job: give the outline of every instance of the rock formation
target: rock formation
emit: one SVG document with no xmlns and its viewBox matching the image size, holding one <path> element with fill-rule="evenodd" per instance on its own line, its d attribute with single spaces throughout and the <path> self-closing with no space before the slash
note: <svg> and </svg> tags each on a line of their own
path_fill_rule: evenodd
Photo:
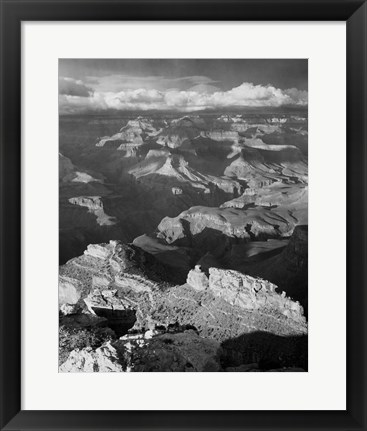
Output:
<svg viewBox="0 0 367 431">
<path fill-rule="evenodd" d="M 216 188 L 228 194 L 238 195 L 242 193 L 243 187 L 235 180 L 228 178 L 209 175 L 204 175 L 191 167 L 183 155 L 172 154 L 166 151 L 161 151 L 151 150 L 146 156 L 144 160 L 130 169 L 129 173 L 142 182 L 151 186 L 150 187 L 159 186 L 168 187 L 177 189 L 190 188 L 195 191 L 209 194 L 214 192 Z M 178 195 L 183 193 L 174 193 Z"/>
<path fill-rule="evenodd" d="M 155 136 L 158 132 L 153 125 L 152 121 L 146 118 L 139 117 L 135 120 L 131 120 L 117 133 L 111 136 L 106 136 L 100 139 L 96 145 L 98 147 L 103 147 L 106 143 L 111 142 L 117 142 L 119 145 L 117 150 L 124 150 L 128 153 L 127 156 L 136 155 L 136 152 L 139 147 L 144 144 L 144 138 L 147 136 Z"/>
<path fill-rule="evenodd" d="M 72 163 L 70 159 L 66 157 L 59 153 L 59 181 L 63 183 L 68 183 L 72 182 L 77 183 L 85 183 L 98 182 L 103 183 L 102 178 L 95 178 L 88 173 L 80 170 Z"/>
<path fill-rule="evenodd" d="M 187 284 L 199 291 L 204 290 L 209 287 L 209 281 L 205 274 L 201 270 L 200 266 L 196 265 L 194 269 L 189 272 L 187 278 Z"/>
<path fill-rule="evenodd" d="M 60 269 L 60 287 L 61 303 L 71 305 L 76 304 L 87 313 L 95 314 L 97 309 L 122 310 L 129 314 L 133 310 L 136 318 L 134 329 L 153 328 L 157 325 L 168 325 L 177 322 L 181 325 L 189 324 L 198 328 L 201 335 L 223 340 L 229 333 L 233 335 L 248 331 L 256 324 L 255 328 L 259 330 L 265 329 L 286 335 L 305 333 L 307 328 L 302 309 L 298 304 L 276 292 L 276 286 L 271 283 L 232 271 L 209 268 L 209 279 L 197 268 L 188 275 L 188 285 L 174 286 L 169 283 L 169 271 L 151 256 L 135 247 L 123 245 L 116 241 L 109 244 L 89 247 L 83 256 L 70 261 Z"/>
<path fill-rule="evenodd" d="M 191 246 L 197 247 L 202 251 L 208 251 L 213 247 L 239 239 L 251 240 L 256 239 L 278 238 L 282 236 L 290 236 L 295 226 L 299 221 L 287 209 L 277 208 L 273 209 L 267 207 L 242 209 L 243 208 L 227 208 L 193 207 L 173 218 L 169 217 L 165 217 L 158 226 L 158 232 L 157 236 L 168 244 Z"/>
<path fill-rule="evenodd" d="M 80 350 L 73 350 L 69 355 L 66 361 L 60 365 L 59 370 L 61 372 L 121 372 L 125 371 L 123 365 L 120 363 L 116 349 L 109 343 L 108 343 L 94 350 L 90 346 Z"/>
<path fill-rule="evenodd" d="M 116 223 L 115 218 L 107 215 L 104 211 L 103 203 L 100 196 L 81 196 L 77 197 L 69 198 L 69 202 L 74 205 L 77 205 L 88 208 L 89 212 L 93 213 L 97 219 L 97 223 L 102 226 L 105 225 L 112 225 Z"/>
</svg>

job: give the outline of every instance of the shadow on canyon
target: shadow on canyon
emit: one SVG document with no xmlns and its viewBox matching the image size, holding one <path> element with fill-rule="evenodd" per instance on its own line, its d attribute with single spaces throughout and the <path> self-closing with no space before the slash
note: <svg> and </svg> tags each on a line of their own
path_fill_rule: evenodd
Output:
<svg viewBox="0 0 367 431">
<path fill-rule="evenodd" d="M 266 332 L 259 331 L 257 332 L 247 333 L 225 341 L 220 344 L 224 352 L 221 357 L 221 364 L 224 369 L 230 367 L 239 367 L 244 364 L 248 364 L 257 363 L 260 371 L 264 371 L 288 367 L 297 367 L 308 371 L 308 339 L 307 335 L 297 336 L 281 336 Z"/>
<path fill-rule="evenodd" d="M 62 265 L 72 258 L 82 255 L 88 244 L 104 243 L 110 240 L 119 240 L 125 243 L 130 243 L 137 237 L 155 230 L 164 217 L 176 217 L 182 212 L 194 206 L 218 207 L 223 203 L 238 196 L 238 192 L 228 193 L 215 186 L 211 186 L 211 193 L 207 194 L 196 190 L 189 186 L 180 186 L 183 191 L 183 195 L 174 195 L 171 189 L 181 184 L 173 182 L 167 186 L 159 185 L 154 187 L 136 180 L 130 175 L 126 183 L 109 185 L 109 189 L 104 191 L 98 189 L 103 186 L 97 184 L 95 191 L 84 185 L 74 190 L 75 186 L 63 186 L 60 190 L 59 215 L 59 265 Z M 85 207 L 71 204 L 68 199 L 76 195 L 80 196 L 99 195 L 103 206 L 103 211 L 115 221 L 113 225 L 99 225 L 95 215 Z"/>
</svg>

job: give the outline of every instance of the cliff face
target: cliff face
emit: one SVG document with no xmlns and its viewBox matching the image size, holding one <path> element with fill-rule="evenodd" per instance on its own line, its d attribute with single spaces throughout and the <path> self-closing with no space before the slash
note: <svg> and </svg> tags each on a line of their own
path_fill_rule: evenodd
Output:
<svg viewBox="0 0 367 431">
<path fill-rule="evenodd" d="M 59 180 L 62 181 L 67 181 L 74 176 L 75 171 L 75 167 L 71 161 L 71 160 L 59 153 Z"/>
<path fill-rule="evenodd" d="M 80 170 L 72 163 L 70 159 L 59 153 L 59 182 L 64 186 L 68 185 L 72 185 L 76 183 L 103 183 L 103 179 L 100 175 L 99 178 L 95 178 L 87 172 Z"/>
<path fill-rule="evenodd" d="M 286 249 L 284 250 L 283 255 L 284 259 L 296 269 L 306 269 L 308 262 L 308 225 L 302 225 L 296 227 Z"/>
<path fill-rule="evenodd" d="M 157 132 L 156 128 L 153 125 L 153 121 L 139 116 L 136 120 L 131 120 L 117 133 L 111 136 L 106 136 L 100 139 L 96 145 L 98 147 L 104 147 L 108 143 L 113 143 L 115 142 L 119 144 L 117 150 L 123 151 L 127 151 L 127 156 L 135 156 L 138 148 L 144 144 L 144 139 L 148 136 L 154 136 Z"/>
<path fill-rule="evenodd" d="M 96 216 L 97 222 L 100 226 L 109 225 L 114 225 L 116 222 L 116 218 L 109 216 L 104 212 L 104 208 L 101 196 L 79 196 L 68 199 L 71 204 L 80 206 L 88 208 L 88 211 Z"/>
<path fill-rule="evenodd" d="M 191 167 L 183 155 L 172 154 L 166 150 L 150 150 L 147 154 L 144 160 L 139 163 L 129 170 L 129 173 L 133 175 L 139 182 L 143 183 L 152 188 L 165 188 L 180 187 L 185 191 L 185 195 L 192 193 L 214 194 L 217 189 L 229 195 L 239 196 L 243 191 L 243 186 L 236 180 L 219 176 L 205 175 L 197 171 Z"/>
<path fill-rule="evenodd" d="M 211 247 L 216 247 L 226 242 L 236 241 L 238 239 L 257 240 L 270 238 L 274 238 L 290 235 L 298 221 L 287 208 L 273 209 L 266 207 L 242 209 L 243 208 L 218 208 L 197 206 L 183 212 L 176 217 L 165 217 L 158 226 L 158 232 L 157 237 L 169 244 L 183 245 L 188 246 L 194 246 L 205 251 L 209 251 Z"/>
<path fill-rule="evenodd" d="M 300 302 L 305 309 L 306 315 L 308 310 L 308 225 L 300 225 L 295 227 L 294 231 L 287 245 L 281 252 L 274 256 L 270 256 L 260 261 L 243 263 L 238 269 L 254 276 L 262 277 L 273 282 L 290 297 Z"/>
</svg>

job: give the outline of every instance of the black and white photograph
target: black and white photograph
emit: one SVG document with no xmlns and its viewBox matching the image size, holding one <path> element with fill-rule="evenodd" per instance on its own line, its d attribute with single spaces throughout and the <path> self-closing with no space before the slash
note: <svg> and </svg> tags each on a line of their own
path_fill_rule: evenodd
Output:
<svg viewBox="0 0 367 431">
<path fill-rule="evenodd" d="M 308 372 L 308 59 L 94 59 L 62 58 L 58 64 L 59 156 L 59 372 Z"/>
</svg>

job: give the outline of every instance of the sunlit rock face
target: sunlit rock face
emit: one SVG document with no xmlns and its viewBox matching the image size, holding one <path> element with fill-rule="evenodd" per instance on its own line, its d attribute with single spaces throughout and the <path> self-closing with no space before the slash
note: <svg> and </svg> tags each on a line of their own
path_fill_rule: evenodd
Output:
<svg viewBox="0 0 367 431">
<path fill-rule="evenodd" d="M 200 291 L 205 289 L 210 286 L 209 285 L 209 281 L 206 275 L 201 270 L 199 265 L 196 265 L 194 269 L 189 272 L 187 278 L 187 283 L 195 289 Z"/>
<path fill-rule="evenodd" d="M 158 232 L 157 236 L 163 240 L 168 244 L 172 244 L 197 247 L 203 250 L 209 251 L 210 245 L 214 246 L 219 245 L 219 241 L 230 242 L 236 239 L 249 240 L 274 238 L 291 235 L 295 226 L 298 222 L 297 216 L 304 221 L 305 213 L 293 217 L 291 212 L 286 209 L 282 210 L 272 209 L 267 205 L 258 209 L 254 208 L 250 208 L 244 209 L 235 207 L 225 208 L 193 207 L 189 210 L 182 213 L 177 217 L 173 218 L 168 217 L 164 218 L 158 226 Z"/>
<path fill-rule="evenodd" d="M 77 205 L 88 208 L 89 212 L 95 215 L 97 219 L 97 223 L 102 226 L 105 225 L 112 225 L 116 223 L 116 219 L 113 217 L 107 215 L 104 211 L 103 203 L 101 197 L 97 196 L 81 196 L 77 197 L 69 198 L 69 202 L 74 205 Z"/>
<path fill-rule="evenodd" d="M 116 349 L 109 343 L 94 350 L 90 347 L 80 350 L 73 350 L 65 362 L 60 365 L 59 370 L 61 372 L 65 372 L 69 373 L 74 372 L 123 372 L 124 368 L 119 359 Z"/>
<path fill-rule="evenodd" d="M 217 188 L 227 194 L 237 196 L 243 192 L 243 187 L 239 182 L 234 179 L 209 175 L 204 175 L 191 167 L 184 155 L 173 154 L 165 150 L 150 150 L 143 161 L 131 168 L 128 172 L 142 183 L 151 188 L 157 187 L 166 188 L 171 188 L 175 195 L 183 194 L 183 190 L 190 190 L 191 193 L 215 194 Z"/>
<path fill-rule="evenodd" d="M 222 270 L 215 268 L 209 268 L 209 288 L 214 295 L 225 298 L 227 302 L 245 309 L 258 310 L 267 310 L 271 313 L 275 314 L 280 313 L 292 320 L 301 324 L 305 324 L 304 312 L 302 306 L 298 303 L 286 297 L 285 293 L 281 294 L 276 292 L 277 286 L 265 280 L 248 276 L 232 270 Z"/>
<path fill-rule="evenodd" d="M 102 138 L 97 142 L 96 147 L 103 147 L 106 143 L 111 142 L 117 142 L 121 145 L 116 149 L 121 150 L 128 150 L 129 148 L 136 147 L 136 148 L 144 144 L 144 138 L 150 136 L 154 136 L 157 134 L 157 130 L 153 125 L 153 121 L 149 119 L 141 117 L 136 118 L 138 119 L 128 121 L 128 123 L 117 133 L 111 136 L 106 136 Z"/>
<path fill-rule="evenodd" d="M 207 137 L 214 140 L 215 141 L 231 141 L 238 142 L 239 138 L 239 135 L 237 131 L 216 130 L 208 132 L 202 132 L 201 136 L 206 137 Z"/>
</svg>

